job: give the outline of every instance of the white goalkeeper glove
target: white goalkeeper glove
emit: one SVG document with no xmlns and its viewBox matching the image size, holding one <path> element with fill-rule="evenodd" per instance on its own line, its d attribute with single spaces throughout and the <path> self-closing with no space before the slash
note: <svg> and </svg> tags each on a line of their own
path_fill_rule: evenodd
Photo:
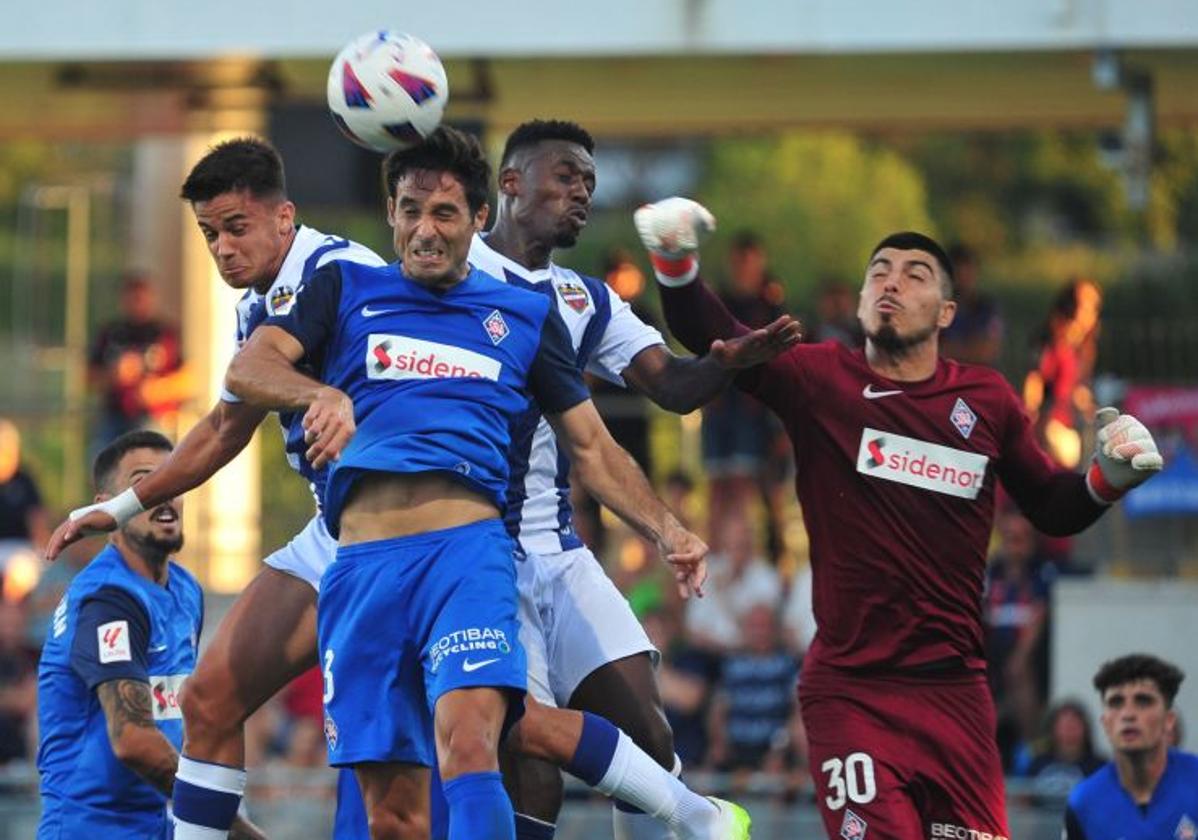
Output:
<svg viewBox="0 0 1198 840">
<path fill-rule="evenodd" d="M 634 212 L 634 224 L 643 243 L 649 251 L 656 277 L 665 286 L 677 287 L 692 282 L 698 273 L 698 249 L 702 240 L 716 228 L 715 218 L 707 209 L 695 201 L 680 197 L 671 197 L 658 202 L 644 205 Z"/>
<path fill-rule="evenodd" d="M 1149 430 L 1134 416 L 1120 413 L 1115 407 L 1105 407 L 1097 412 L 1097 446 L 1093 461 L 1086 475 L 1087 488 L 1095 501 L 1101 504 L 1109 504 L 1121 498 L 1126 492 L 1148 480 L 1163 468 L 1163 459 Z"/>
</svg>

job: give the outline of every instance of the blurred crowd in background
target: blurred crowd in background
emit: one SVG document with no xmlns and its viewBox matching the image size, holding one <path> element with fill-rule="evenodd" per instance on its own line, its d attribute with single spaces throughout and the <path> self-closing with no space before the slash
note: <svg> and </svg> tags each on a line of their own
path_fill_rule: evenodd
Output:
<svg viewBox="0 0 1198 840">
<path fill-rule="evenodd" d="M 618 524 L 583 495 L 575 499 L 579 532 L 604 560 L 661 653 L 660 686 L 678 751 L 688 769 L 730 773 L 732 787 L 763 784 L 784 801 L 799 796 L 808 780 L 806 739 L 794 694 L 805 651 L 816 630 L 805 538 L 794 498 L 792 457 L 782 428 L 757 401 L 732 389 L 701 412 L 701 470 L 657 469 L 648 402 L 622 389 L 594 381 L 597 402 L 618 441 L 660 482 L 659 490 L 688 526 L 704 535 L 712 549 L 704 598 L 682 601 L 652 547 Z M 983 606 L 991 685 L 999 712 L 998 740 L 1008 776 L 1031 778 L 1031 796 L 1059 797 L 1103 762 L 1084 705 L 1048 695 L 1051 589 L 1059 578 L 1091 571 L 1073 561 L 1070 541 L 1043 537 L 1007 501 L 1000 501 Z M 42 568 L 37 558 L 62 510 L 47 510 L 34 475 L 22 465 L 20 435 L 11 422 L 0 420 L 0 551 L 5 557 L 0 619 L 0 763 L 32 761 L 36 664 L 49 619 L 70 578 L 97 548 L 94 541 L 76 546 L 55 564 Z M 140 274 L 124 279 L 118 318 L 100 328 L 88 363 L 93 394 L 92 450 L 132 427 L 164 425 L 190 392 L 174 320 L 158 311 L 152 279 Z M 1084 278 L 1063 282 L 1029 351 L 1023 379 L 1015 382 L 1048 450 L 1062 465 L 1078 467 L 1096 403 L 1092 393 L 1102 301 L 1100 287 Z M 725 263 L 706 270 L 739 320 L 758 327 L 789 311 L 802 317 L 807 340 L 861 344 L 854 285 L 833 277 L 820 282 L 813 301 L 792 301 L 771 267 L 768 244 L 756 233 L 745 229 L 732 236 Z M 250 727 L 249 766 L 324 767 L 320 675 L 314 667 L 253 718 Z M 959 244 L 950 252 L 956 267 L 957 318 L 941 339 L 944 356 L 975 364 L 997 365 L 1004 338 L 1004 311 L 980 280 L 979 259 Z M 645 320 L 655 320 L 644 272 L 629 253 L 616 249 L 596 268 Z"/>
</svg>

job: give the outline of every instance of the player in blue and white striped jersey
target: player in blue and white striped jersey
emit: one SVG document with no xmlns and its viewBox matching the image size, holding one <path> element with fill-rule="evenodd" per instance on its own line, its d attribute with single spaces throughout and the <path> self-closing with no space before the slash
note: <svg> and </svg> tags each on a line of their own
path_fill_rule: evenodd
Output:
<svg viewBox="0 0 1198 840">
<path fill-rule="evenodd" d="M 288 544 L 265 559 L 265 568 L 235 602 L 200 661 L 183 697 L 185 741 L 175 788 L 174 807 L 180 837 L 192 837 L 194 831 L 227 831 L 237 806 L 211 808 L 209 800 L 221 795 L 239 799 L 244 789 L 244 720 L 294 677 L 316 664 L 316 598 L 320 577 L 337 549 L 318 512 Z M 180 194 L 189 203 L 221 277 L 232 288 L 246 290 L 238 303 L 234 352 L 262 320 L 289 312 L 298 289 L 317 269 L 337 260 L 378 267 L 386 263 L 366 246 L 295 223 L 296 206 L 287 198 L 283 164 L 276 151 L 262 140 L 242 138 L 214 146 L 192 169 Z M 211 412 L 192 429 L 163 465 L 131 489 L 102 505 L 80 509 L 56 531 L 46 552 L 49 558 L 87 532 L 113 530 L 141 509 L 199 486 L 244 448 L 267 413 L 226 392 Z M 303 430 L 298 415 L 279 414 L 289 463 L 311 487 L 318 508 L 327 471 L 314 469 L 304 456 Z"/>
<path fill-rule="evenodd" d="M 601 714 L 625 731 L 664 768 L 675 769 L 673 741 L 658 694 L 653 667 L 657 653 L 627 604 L 575 531 L 569 497 L 570 463 L 548 423 L 534 407 L 518 423 L 514 433 L 506 525 L 524 551 L 516 570 L 520 592 L 521 638 L 529 663 L 529 691 L 539 702 Z M 734 369 L 761 361 L 776 352 L 771 342 L 783 325 L 775 324 L 702 359 L 678 357 L 668 350 L 659 332 L 641 321 L 604 282 L 553 263 L 553 250 L 573 246 L 587 221 L 596 176 L 591 135 L 575 123 L 536 120 L 518 127 L 507 140 L 500 166 L 496 223 L 488 235 L 475 237 L 469 257 L 473 266 L 510 283 L 541 292 L 552 299 L 572 338 L 578 367 L 619 385 L 632 385 L 667 410 L 684 413 L 699 406 L 733 378 Z M 557 768 L 523 758 L 506 766 L 516 797 L 518 837 L 549 838 L 561 804 L 562 786 Z M 645 840 L 670 836 L 662 823 L 618 804 L 613 816 L 618 840 Z"/>
</svg>

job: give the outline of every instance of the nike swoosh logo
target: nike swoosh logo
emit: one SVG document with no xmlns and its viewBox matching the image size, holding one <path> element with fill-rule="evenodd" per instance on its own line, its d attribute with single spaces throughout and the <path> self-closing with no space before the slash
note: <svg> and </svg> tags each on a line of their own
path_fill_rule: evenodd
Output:
<svg viewBox="0 0 1198 840">
<path fill-rule="evenodd" d="M 863 397 L 871 400 L 894 395 L 902 394 L 904 391 L 898 390 L 874 391 L 872 385 L 867 384 L 862 392 Z"/>
<path fill-rule="evenodd" d="M 500 660 L 497 657 L 476 662 L 470 662 L 468 658 L 464 660 L 462 666 L 462 670 L 467 673 L 475 671 L 483 667 L 496 662 Z"/>
<path fill-rule="evenodd" d="M 390 313 L 397 310 L 387 309 L 374 310 L 370 309 L 369 305 L 364 305 L 361 310 L 361 315 L 365 318 L 370 318 L 379 315 Z"/>
<path fill-rule="evenodd" d="M 154 653 L 162 652 L 167 650 L 167 645 L 163 644 L 158 646 L 148 647 L 148 653 Z"/>
</svg>

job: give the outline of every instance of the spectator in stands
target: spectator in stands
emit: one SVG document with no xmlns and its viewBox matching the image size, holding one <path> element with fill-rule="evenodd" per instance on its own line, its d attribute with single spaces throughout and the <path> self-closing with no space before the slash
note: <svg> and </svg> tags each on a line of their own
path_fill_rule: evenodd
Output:
<svg viewBox="0 0 1198 840">
<path fill-rule="evenodd" d="M 159 317 L 154 286 L 145 274 L 135 273 L 127 276 L 122 285 L 119 317 L 101 327 L 89 354 L 89 381 L 102 397 L 103 403 L 99 424 L 93 433 L 93 448 L 97 450 L 120 435 L 148 424 L 168 425 L 190 390 L 182 359 L 180 338 L 176 328 Z"/>
<path fill-rule="evenodd" d="M 1039 725 L 1045 700 L 1048 670 L 1047 625 L 1049 614 L 1052 567 L 1041 560 L 1036 551 L 1036 536 L 1032 524 L 1013 507 L 1000 513 L 995 526 L 1000 538 L 999 549 L 988 570 L 983 609 L 984 614 L 989 677 L 999 720 L 999 749 L 1008 770 L 1016 748 L 1031 741 Z"/>
<path fill-rule="evenodd" d="M 0 766 L 14 759 L 30 757 L 31 724 L 36 708 L 37 651 L 25 643 L 25 618 L 23 609 L 20 604 L 0 601 Z"/>
<path fill-rule="evenodd" d="M 1001 349 L 1004 327 L 1000 308 L 993 298 L 982 293 L 979 288 L 979 267 L 976 255 L 969 247 L 959 243 L 950 248 L 949 254 L 954 270 L 953 274 L 954 298 L 958 307 L 952 324 L 941 332 L 941 353 L 944 357 L 967 363 L 996 366 Z"/>
<path fill-rule="evenodd" d="M 20 434 L 15 425 L 10 421 L 0 417 L 0 560 L 8 553 L 5 549 L 5 543 L 14 543 L 10 549 L 20 546 L 33 548 L 39 556 L 50 535 L 47 517 L 37 485 L 32 476 L 22 467 Z"/>
<path fill-rule="evenodd" d="M 1023 775 L 1032 780 L 1035 794 L 1050 800 L 1058 800 L 1068 795 L 1075 785 L 1099 769 L 1105 761 L 1095 751 L 1091 722 L 1084 706 L 1076 700 L 1065 700 L 1054 705 L 1046 717 L 1046 740 L 1041 750 L 1033 755 Z"/>
<path fill-rule="evenodd" d="M 836 278 L 829 277 L 822 280 L 818 293 L 816 307 L 816 320 L 807 333 L 807 340 L 814 342 L 835 341 L 849 347 L 861 347 L 864 342 L 864 336 L 857 314 L 857 301 L 855 292 L 849 285 Z"/>
<path fill-rule="evenodd" d="M 642 623 L 650 640 L 661 653 L 661 659 L 657 673 L 659 689 L 667 718 L 673 733 L 675 750 L 687 769 L 701 766 L 705 763 L 708 750 L 707 724 L 713 688 L 719 677 L 720 661 L 718 657 L 691 646 L 680 629 L 680 615 L 663 604 L 642 615 Z"/>
<path fill-rule="evenodd" d="M 718 692 L 711 716 L 711 759 L 717 768 L 724 771 L 759 771 L 769 766 L 782 770 L 789 740 L 788 729 L 795 705 L 798 668 L 795 658 L 785 647 L 779 630 L 775 603 L 767 601 L 750 606 L 743 618 L 744 630 L 743 644 L 724 658 Z"/>
<path fill-rule="evenodd" d="M 729 519 L 747 518 L 754 498 L 760 498 L 765 506 L 768 555 L 776 561 L 784 551 L 783 514 L 789 459 L 789 447 L 779 425 L 760 402 L 734 388 L 729 388 L 704 408 L 701 435 L 704 469 L 710 481 L 710 541 L 713 552 L 722 550 L 719 539 L 725 532 L 724 523 Z M 765 246 L 755 233 L 743 231 L 734 235 L 728 259 L 728 281 L 721 292 L 721 298 L 733 316 L 748 326 L 761 328 L 785 314 L 783 285 L 768 271 Z"/>
<path fill-rule="evenodd" d="M 686 630 L 692 642 L 697 646 L 715 653 L 723 653 L 742 648 L 746 642 L 744 621 L 752 608 L 763 603 L 777 610 L 781 599 L 781 581 L 776 570 L 756 552 L 752 527 L 746 518 L 734 518 L 723 521 L 719 542 L 725 549 L 708 557 L 708 577 L 704 597 L 690 599 L 686 605 Z"/>
</svg>

